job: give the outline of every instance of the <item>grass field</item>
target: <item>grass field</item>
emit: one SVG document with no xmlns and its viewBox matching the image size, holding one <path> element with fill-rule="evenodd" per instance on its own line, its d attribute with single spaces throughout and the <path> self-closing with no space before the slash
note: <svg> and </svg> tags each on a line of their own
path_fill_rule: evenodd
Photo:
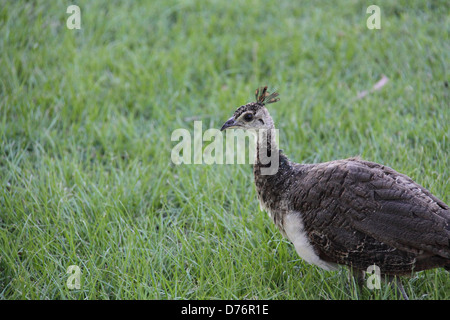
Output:
<svg viewBox="0 0 450 320">
<path fill-rule="evenodd" d="M 450 8 L 448 1 L 358 1 L 238 1 L 131 1 L 1 1 L 0 15 L 0 299 L 397 299 L 390 287 L 359 293 L 347 282 L 347 269 L 327 273 L 302 261 L 263 211 L 258 208 L 251 165 L 173 165 L 171 133 L 180 127 L 192 131 L 194 119 L 203 121 L 203 129 L 220 128 L 238 106 L 253 100 L 255 87 L 265 85 L 278 90 L 282 101 L 268 107 L 280 132 L 280 146 L 291 159 L 301 163 L 320 162 L 359 155 L 364 159 L 381 163 L 408 175 L 449 204 L 450 176 L 449 38 Z M 417 273 L 403 283 L 411 299 L 450 299 L 450 274 L 440 269 Z M 66 8 L 73 3 L 81 8 L 81 30 L 68 30 Z M 369 30 L 366 25 L 368 5 L 377 4 L 381 9 L 381 29 Z M 80 268 L 80 289 L 69 289 L 67 268 L 73 264 Z M 385 75 L 389 80 L 385 86 L 358 100 L 358 93 L 369 89 Z"/>
</svg>

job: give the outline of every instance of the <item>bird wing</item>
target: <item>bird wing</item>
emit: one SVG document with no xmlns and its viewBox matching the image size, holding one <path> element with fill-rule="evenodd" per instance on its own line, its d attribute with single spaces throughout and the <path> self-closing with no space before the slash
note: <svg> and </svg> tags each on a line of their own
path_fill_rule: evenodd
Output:
<svg viewBox="0 0 450 320">
<path fill-rule="evenodd" d="M 352 158 L 317 165 L 309 169 L 300 179 L 298 197 L 294 202 L 297 210 L 301 212 L 305 224 L 305 228 L 309 229 L 310 239 L 328 256 L 345 253 L 385 255 L 394 250 L 397 256 L 399 250 L 414 256 L 425 252 L 450 258 L 450 211 L 448 206 L 410 178 L 388 167 L 374 163 Z"/>
</svg>

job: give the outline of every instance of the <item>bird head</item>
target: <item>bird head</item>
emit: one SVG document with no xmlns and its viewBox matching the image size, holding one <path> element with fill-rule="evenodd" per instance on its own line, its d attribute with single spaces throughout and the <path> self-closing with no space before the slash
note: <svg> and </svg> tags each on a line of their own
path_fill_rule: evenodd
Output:
<svg viewBox="0 0 450 320">
<path fill-rule="evenodd" d="M 267 86 L 257 89 L 255 93 L 256 102 L 251 102 L 245 105 L 241 106 L 235 111 L 234 115 L 223 124 L 221 131 L 232 128 L 237 128 L 246 130 L 251 129 L 255 130 L 264 129 L 273 129 L 274 127 L 273 121 L 265 105 L 279 101 L 278 94 L 277 92 L 269 94 L 267 90 Z"/>
</svg>

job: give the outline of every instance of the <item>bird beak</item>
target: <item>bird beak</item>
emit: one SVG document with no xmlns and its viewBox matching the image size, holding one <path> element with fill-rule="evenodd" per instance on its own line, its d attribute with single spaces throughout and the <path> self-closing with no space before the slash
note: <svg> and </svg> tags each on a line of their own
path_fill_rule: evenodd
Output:
<svg viewBox="0 0 450 320">
<path fill-rule="evenodd" d="M 236 125 L 234 117 L 232 117 L 225 122 L 220 130 L 222 131 L 227 129 L 230 128 L 236 127 L 238 125 Z"/>
</svg>

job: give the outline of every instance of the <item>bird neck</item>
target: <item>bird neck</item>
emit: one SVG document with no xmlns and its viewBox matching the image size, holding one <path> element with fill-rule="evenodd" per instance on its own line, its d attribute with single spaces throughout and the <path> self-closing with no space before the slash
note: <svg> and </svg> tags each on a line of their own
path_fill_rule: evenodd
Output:
<svg viewBox="0 0 450 320">
<path fill-rule="evenodd" d="M 276 209 L 281 207 L 280 204 L 288 193 L 290 187 L 292 174 L 294 170 L 293 165 L 278 147 L 275 135 L 275 131 L 269 131 L 267 135 L 258 135 L 256 146 L 257 152 L 253 169 L 254 173 L 254 180 L 261 208 L 265 208 L 272 218 L 275 224 L 282 228 L 282 214 Z"/>
<path fill-rule="evenodd" d="M 271 129 L 259 130 L 256 138 L 256 153 L 254 169 L 255 169 L 255 175 L 276 175 L 280 169 L 285 170 L 289 164 L 289 160 L 287 158 L 278 147 L 277 139 L 278 137 L 276 128 Z"/>
</svg>

